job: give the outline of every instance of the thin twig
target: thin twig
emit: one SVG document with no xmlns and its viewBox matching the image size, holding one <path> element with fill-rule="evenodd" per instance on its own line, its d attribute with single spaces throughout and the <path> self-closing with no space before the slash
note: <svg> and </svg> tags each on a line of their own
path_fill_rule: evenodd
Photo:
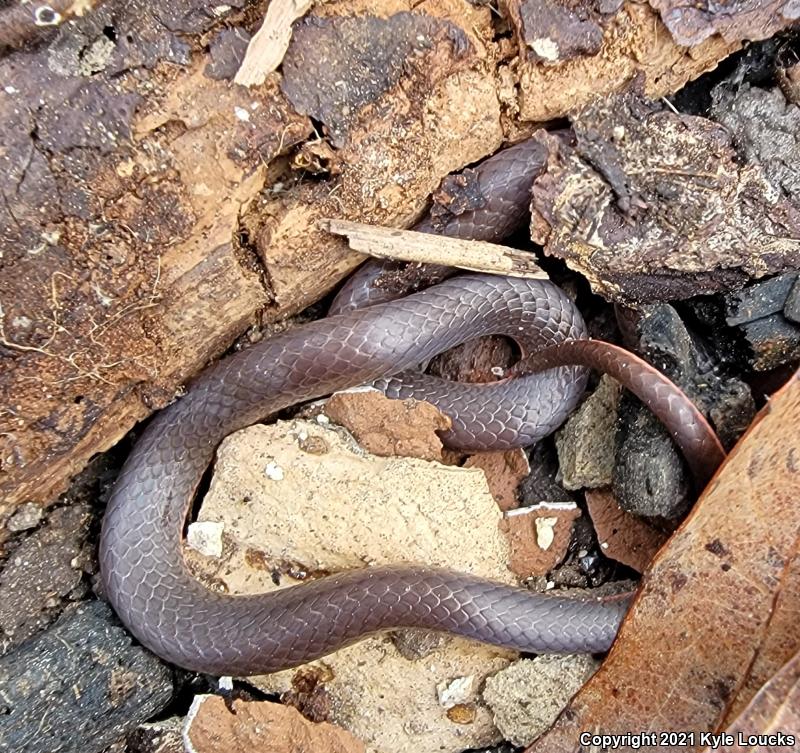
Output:
<svg viewBox="0 0 800 753">
<path fill-rule="evenodd" d="M 418 263 L 427 263 L 461 268 L 467 270 L 507 276 L 541 279 L 547 279 L 546 273 L 539 267 L 531 254 L 497 244 L 479 241 L 470 241 L 425 233 L 381 227 L 338 219 L 322 219 L 319 224 L 323 229 L 335 234 L 347 236 L 351 248 L 377 258 L 399 260 Z"/>
<path fill-rule="evenodd" d="M 248 87 L 262 84 L 268 75 L 280 65 L 291 40 L 293 22 L 304 15 L 312 6 L 314 0 L 272 0 L 267 10 L 262 26 L 250 41 L 244 58 L 234 79 L 234 83 Z"/>
</svg>

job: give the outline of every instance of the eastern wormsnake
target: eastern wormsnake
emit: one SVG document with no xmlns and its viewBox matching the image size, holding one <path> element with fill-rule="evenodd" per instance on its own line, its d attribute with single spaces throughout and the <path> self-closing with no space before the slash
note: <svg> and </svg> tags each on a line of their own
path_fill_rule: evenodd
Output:
<svg viewBox="0 0 800 753">
<path fill-rule="evenodd" d="M 585 601 L 544 595 L 458 573 L 419 566 L 378 567 L 335 575 L 265 595 L 235 596 L 209 591 L 189 574 L 182 556 L 182 531 L 198 485 L 222 438 L 280 409 L 339 390 L 375 380 L 391 396 L 413 396 L 432 401 L 454 420 L 447 443 L 471 450 L 529 445 L 552 432 L 575 406 L 585 387 L 585 366 L 599 367 L 624 382 L 660 416 L 680 445 L 700 483 L 706 482 L 723 457 L 721 446 L 702 415 L 675 386 L 646 363 L 617 347 L 587 339 L 582 317 L 568 297 L 549 282 L 474 275 L 454 278 L 406 298 L 330 317 L 291 330 L 220 361 L 204 372 L 182 398 L 165 409 L 150 423 L 122 469 L 102 524 L 100 563 L 105 592 L 123 622 L 144 645 L 173 664 L 207 673 L 242 675 L 271 672 L 304 663 L 378 630 L 400 627 L 432 628 L 528 652 L 600 652 L 609 648 L 626 609 L 627 599 Z M 529 141 L 503 151 L 477 169 L 485 206 L 445 222 L 443 231 L 463 237 L 499 239 L 519 224 L 526 214 L 532 180 L 540 168 L 539 147 Z M 525 367 L 549 370 L 487 386 L 457 385 L 405 370 L 465 340 L 486 334 L 506 334 L 519 342 Z"/>
</svg>

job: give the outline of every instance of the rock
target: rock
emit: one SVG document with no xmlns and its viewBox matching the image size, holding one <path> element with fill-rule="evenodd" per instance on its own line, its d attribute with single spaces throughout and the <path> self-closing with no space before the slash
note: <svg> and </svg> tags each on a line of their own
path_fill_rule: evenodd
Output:
<svg viewBox="0 0 800 753">
<path fill-rule="evenodd" d="M 733 136 L 735 147 L 745 160 L 759 163 L 773 186 L 788 197 L 800 196 L 800 111 L 797 106 L 787 101 L 779 88 L 769 90 L 752 86 L 746 82 L 736 81 L 721 83 L 713 89 L 711 115 L 730 130 Z"/>
<path fill-rule="evenodd" d="M 12 516 L 7 521 L 6 526 L 8 530 L 15 533 L 34 528 L 40 523 L 44 515 L 42 506 L 31 502 L 20 505 Z"/>
<path fill-rule="evenodd" d="M 184 718 L 171 717 L 166 720 L 143 724 L 132 731 L 127 735 L 125 753 L 185 753 L 185 748 L 182 733 Z"/>
<path fill-rule="evenodd" d="M 516 582 L 508 569 L 509 547 L 498 528 L 501 516 L 480 469 L 464 469 L 416 459 L 381 458 L 365 454 L 345 431 L 302 420 L 267 426 L 253 426 L 226 439 L 218 452 L 215 473 L 198 518 L 223 523 L 223 559 L 203 558 L 191 550 L 188 555 L 204 576 L 232 592 L 261 593 L 290 582 L 285 572 L 323 572 L 408 561 L 422 562 L 470 572 L 507 583 Z M 327 719 L 349 730 L 373 749 L 385 753 L 424 750 L 460 751 L 468 747 L 495 743 L 500 737 L 478 692 L 485 676 L 507 665 L 513 653 L 450 637 L 439 645 L 425 645 L 418 651 L 398 651 L 389 635 L 374 636 L 303 667 L 250 681 L 268 693 L 296 693 L 301 678 L 315 677 L 313 692 L 304 691 L 303 709 L 310 703 L 317 719 Z M 446 710 L 437 702 L 437 685 L 468 676 L 474 677 L 473 694 L 463 703 Z M 411 661 L 406 655 L 423 656 Z"/>
<path fill-rule="evenodd" d="M 708 409 L 708 416 L 723 446 L 730 449 L 748 428 L 756 412 L 754 396 L 749 384 L 735 377 L 719 380 L 716 386 L 716 398 L 710 405 Z"/>
<path fill-rule="evenodd" d="M 538 443 L 530 450 L 529 457 L 530 473 L 520 484 L 518 490 L 521 506 L 528 506 L 546 502 L 569 502 L 574 501 L 573 497 L 557 480 L 559 469 L 556 452 L 550 439 Z"/>
<path fill-rule="evenodd" d="M 774 314 L 763 318 L 743 324 L 740 328 L 750 352 L 749 362 L 754 369 L 760 371 L 766 371 L 777 368 L 782 365 L 794 363 L 800 360 L 800 327 L 789 321 L 781 314 Z"/>
<path fill-rule="evenodd" d="M 664 426 L 640 401 L 626 392 L 620 401 L 619 422 L 616 438 L 616 461 L 613 472 L 613 485 L 616 498 L 623 509 L 636 514 L 651 517 L 675 518 L 684 513 L 691 503 L 692 482 L 683 457 Z M 636 322 L 637 350 L 648 361 L 685 391 L 695 402 L 706 390 L 693 389 L 700 356 L 678 313 L 672 306 L 662 304 L 642 307 Z"/>
<path fill-rule="evenodd" d="M 501 738 L 478 691 L 487 675 L 505 667 L 514 656 L 511 652 L 483 646 L 462 639 L 448 638 L 445 644 L 411 662 L 398 652 L 389 637 L 372 638 L 342 650 L 317 663 L 327 677 L 319 690 L 327 697 L 327 719 L 347 729 L 378 753 L 430 750 L 458 752 L 467 747 L 498 742 Z M 456 679 L 474 677 L 470 693 L 457 705 L 449 708 L 439 702 L 437 688 Z M 285 692 L 301 669 L 255 679 L 253 683 L 266 692 Z M 469 708 L 468 721 L 457 713 Z M 448 713 L 458 706 L 456 714 Z"/>
<path fill-rule="evenodd" d="M 693 486 L 685 462 L 661 423 L 634 398 L 627 395 L 622 400 L 620 413 L 621 427 L 619 431 L 613 480 L 614 495 L 623 509 L 639 516 L 668 519 L 679 518 L 688 511 L 693 499 Z"/>
<path fill-rule="evenodd" d="M 644 520 L 625 511 L 619 506 L 610 490 L 592 490 L 586 492 L 586 503 L 596 531 L 601 550 L 605 556 L 629 566 L 642 574 L 652 558 L 668 537 L 665 533 L 658 531 Z"/>
<path fill-rule="evenodd" d="M 555 435 L 563 486 L 570 490 L 600 487 L 610 484 L 615 460 L 615 439 L 617 412 L 621 388 L 613 378 L 603 375 L 597 388 Z"/>
<path fill-rule="evenodd" d="M 706 329 L 715 334 L 709 343 L 718 360 L 730 367 L 731 371 L 740 372 L 744 363 L 755 371 L 770 371 L 780 366 L 794 363 L 800 356 L 800 287 L 795 274 L 779 276 L 717 299 L 706 298 L 691 302 L 690 309 Z M 731 447 L 726 424 L 718 427 L 724 445 Z M 726 418 L 726 422 L 737 423 L 735 409 Z"/>
<path fill-rule="evenodd" d="M 642 307 L 638 323 L 638 350 L 643 357 L 678 385 L 707 416 L 713 414 L 715 418 L 715 428 L 726 445 L 730 446 L 744 429 L 756 410 L 749 388 L 741 380 L 720 376 L 708 351 L 690 333 L 674 308 L 665 304 Z M 680 517 L 691 504 L 693 483 L 689 476 L 684 461 L 665 428 L 641 403 L 630 395 L 624 393 L 620 406 L 613 484 L 615 497 L 623 509 L 641 516 L 671 518 Z"/>
<path fill-rule="evenodd" d="M 389 399 L 377 390 L 366 390 L 360 389 L 335 394 L 325 403 L 324 412 L 333 422 L 346 427 L 366 451 L 379 456 L 391 456 L 412 457 L 428 460 L 442 460 L 442 442 L 436 431 L 450 429 L 451 421 L 431 404 L 411 399 L 403 400 Z"/>
<path fill-rule="evenodd" d="M 489 488 L 492 493 L 499 508 L 505 512 L 518 506 L 517 489 L 521 481 L 527 477 L 530 472 L 530 467 L 528 459 L 523 450 L 519 449 L 514 450 L 478 453 L 467 458 L 462 467 L 467 468 L 479 468 L 483 470 Z"/>
<path fill-rule="evenodd" d="M 307 720 L 294 708 L 275 703 L 234 701 L 229 709 L 222 697 L 206 695 L 195 698 L 189 713 L 185 735 L 187 744 L 186 748 L 194 753 L 217 753 L 223 750 L 248 751 L 262 751 L 272 753 L 310 753 L 314 751 L 325 751 L 331 753 L 364 753 L 365 745 L 343 729 L 327 723 L 317 723 Z"/>
<path fill-rule="evenodd" d="M 786 299 L 783 312 L 785 317 L 792 322 L 796 324 L 800 324 L 800 278 L 794 284 Z"/>
<path fill-rule="evenodd" d="M 434 631 L 407 629 L 403 630 L 393 631 L 391 635 L 394 646 L 403 657 L 411 661 L 423 658 L 445 645 L 450 639 L 447 634 Z"/>
<path fill-rule="evenodd" d="M 740 291 L 725 295 L 725 321 L 730 326 L 736 326 L 747 345 L 749 362 L 752 368 L 761 371 L 771 370 L 785 364 L 792 363 L 800 359 L 800 329 L 791 317 L 798 318 L 794 310 L 799 305 L 795 302 L 799 294 L 794 291 L 798 284 L 798 276 L 793 273 L 778 276 L 766 281 L 749 286 Z"/>
<path fill-rule="evenodd" d="M 208 557 L 221 557 L 223 550 L 223 541 L 222 536 L 224 528 L 223 524 L 213 521 L 197 521 L 190 524 L 187 529 L 186 542 L 187 546 Z"/>
<path fill-rule="evenodd" d="M 549 728 L 572 697 L 601 664 L 589 655 L 576 655 L 562 656 L 544 655 L 531 659 L 519 660 L 486 680 L 483 697 L 493 710 L 495 722 L 505 738 L 514 744 L 522 746 L 528 745 Z"/>
<path fill-rule="evenodd" d="M 172 672 L 145 649 L 132 644 L 134 640 L 116 623 L 109 606 L 97 601 L 84 604 L 63 615 L 55 625 L 0 659 L 0 750 L 30 753 L 97 753 L 164 708 L 173 696 Z"/>
<path fill-rule="evenodd" d="M 10 555 L 0 575 L 0 633 L 5 650 L 19 644 L 53 621 L 72 592 L 80 586 L 89 557 L 83 546 L 89 531 L 90 512 L 84 504 L 52 510 L 46 525 L 28 536 Z"/>
<path fill-rule="evenodd" d="M 574 522 L 572 538 L 567 556 L 562 564 L 550 574 L 551 586 L 562 586 L 584 588 L 597 587 L 616 577 L 617 564 L 603 556 L 591 518 L 584 514 Z"/>
<path fill-rule="evenodd" d="M 542 503 L 534 506 L 517 508 L 506 512 L 501 528 L 508 537 L 511 548 L 510 568 L 521 579 L 546 574 L 555 568 L 563 559 L 570 544 L 574 520 L 580 517 L 581 513 L 576 504 L 571 502 Z"/>
<path fill-rule="evenodd" d="M 797 279 L 797 274 L 784 274 L 725 295 L 726 313 L 726 323 L 730 326 L 745 324 L 783 311 L 787 298 Z"/>
</svg>

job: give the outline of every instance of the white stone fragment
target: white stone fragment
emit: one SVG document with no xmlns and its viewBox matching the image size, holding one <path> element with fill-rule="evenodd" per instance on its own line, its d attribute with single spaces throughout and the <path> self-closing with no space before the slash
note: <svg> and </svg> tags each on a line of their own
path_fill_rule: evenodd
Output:
<svg viewBox="0 0 800 753">
<path fill-rule="evenodd" d="M 223 547 L 222 535 L 224 528 L 224 524 L 216 521 L 202 521 L 191 523 L 188 527 L 186 541 L 188 546 L 205 556 L 217 558 L 222 557 Z"/>
</svg>

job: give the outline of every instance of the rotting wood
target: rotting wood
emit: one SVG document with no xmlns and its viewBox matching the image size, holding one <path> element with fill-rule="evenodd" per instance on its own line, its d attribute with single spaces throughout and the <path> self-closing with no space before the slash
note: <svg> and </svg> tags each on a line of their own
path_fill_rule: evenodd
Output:
<svg viewBox="0 0 800 753">
<path fill-rule="evenodd" d="M 518 57 L 516 74 L 519 86 L 517 105 L 521 119 L 541 122 L 560 117 L 584 106 L 594 97 L 610 95 L 623 89 L 635 75 L 643 74 L 645 93 L 652 99 L 670 95 L 703 73 L 716 67 L 719 61 L 741 48 L 741 41 L 712 36 L 694 47 L 684 47 L 675 42 L 657 12 L 646 3 L 623 2 L 621 6 L 602 20 L 603 35 L 599 51 L 596 55 L 585 54 L 541 62 L 531 57 L 523 37 L 524 27 L 517 23 L 517 33 L 523 53 Z M 517 6 L 537 3 L 542 0 L 514 0 L 508 4 L 512 20 L 517 17 Z"/>
<path fill-rule="evenodd" d="M 601 53 L 551 67 L 517 59 L 518 46 L 497 35 L 490 9 L 459 0 L 419 3 L 397 0 L 367 14 L 359 0 L 323 4 L 296 23 L 287 56 L 294 50 L 294 64 L 251 88 L 230 85 L 208 50 L 224 54 L 223 31 L 245 39 L 263 19 L 267 3 L 240 8 L 203 0 L 183 0 L 178 4 L 107 0 L 50 32 L 53 46 L 2 53 L 0 184 L 6 201 L 0 204 L 0 239 L 4 265 L 0 283 L 3 335 L 0 387 L 0 525 L 22 500 L 50 503 L 90 457 L 117 442 L 134 424 L 165 403 L 256 318 L 278 321 L 318 300 L 359 263 L 361 256 L 340 239 L 316 229 L 319 218 L 333 216 L 391 226 L 411 226 L 444 175 L 490 154 L 544 113 L 529 109 L 535 101 L 552 104 L 545 117 L 563 117 L 576 102 L 571 87 L 593 92 L 617 89 L 640 66 L 665 95 L 714 66 L 738 45 L 709 41 L 691 50 L 677 47 L 649 10 L 623 3 L 614 26 L 621 42 L 607 32 Z M 306 141 L 312 125 L 285 91 L 314 103 L 323 95 L 314 141 Z M 313 181 L 300 179 L 307 169 L 297 157 L 315 149 L 326 156 Z M 386 74 L 357 87 L 356 74 L 380 55 Z M 336 63 L 347 86 L 320 91 L 324 71 Z M 609 65 L 624 74 L 597 86 Z M 654 41 L 644 27 L 660 32 Z"/>
<path fill-rule="evenodd" d="M 742 287 L 748 280 L 795 269 L 800 265 L 800 204 L 774 187 L 757 161 L 741 163 L 727 131 L 719 124 L 706 118 L 676 113 L 642 96 L 643 79 L 639 77 L 626 91 L 612 98 L 596 98 L 572 119 L 576 142 L 572 146 L 541 131 L 534 136 L 546 142 L 550 152 L 547 172 L 534 181 L 532 237 L 545 246 L 545 253 L 560 258 L 588 279 L 594 291 L 613 301 L 630 304 L 680 299 Z"/>
<path fill-rule="evenodd" d="M 478 241 L 470 241 L 408 230 L 381 227 L 357 222 L 329 218 L 320 221 L 320 226 L 332 233 L 347 236 L 351 248 L 380 259 L 390 259 L 423 264 L 427 263 L 453 267 L 471 271 L 533 279 L 548 279 L 548 275 L 538 266 L 532 254 L 497 244 Z"/>
<path fill-rule="evenodd" d="M 80 17 L 99 5 L 104 0 L 51 0 L 47 3 L 36 3 L 16 0 L 0 10 L 0 54 L 5 50 L 17 48 L 52 31 L 73 17 Z"/>
</svg>

